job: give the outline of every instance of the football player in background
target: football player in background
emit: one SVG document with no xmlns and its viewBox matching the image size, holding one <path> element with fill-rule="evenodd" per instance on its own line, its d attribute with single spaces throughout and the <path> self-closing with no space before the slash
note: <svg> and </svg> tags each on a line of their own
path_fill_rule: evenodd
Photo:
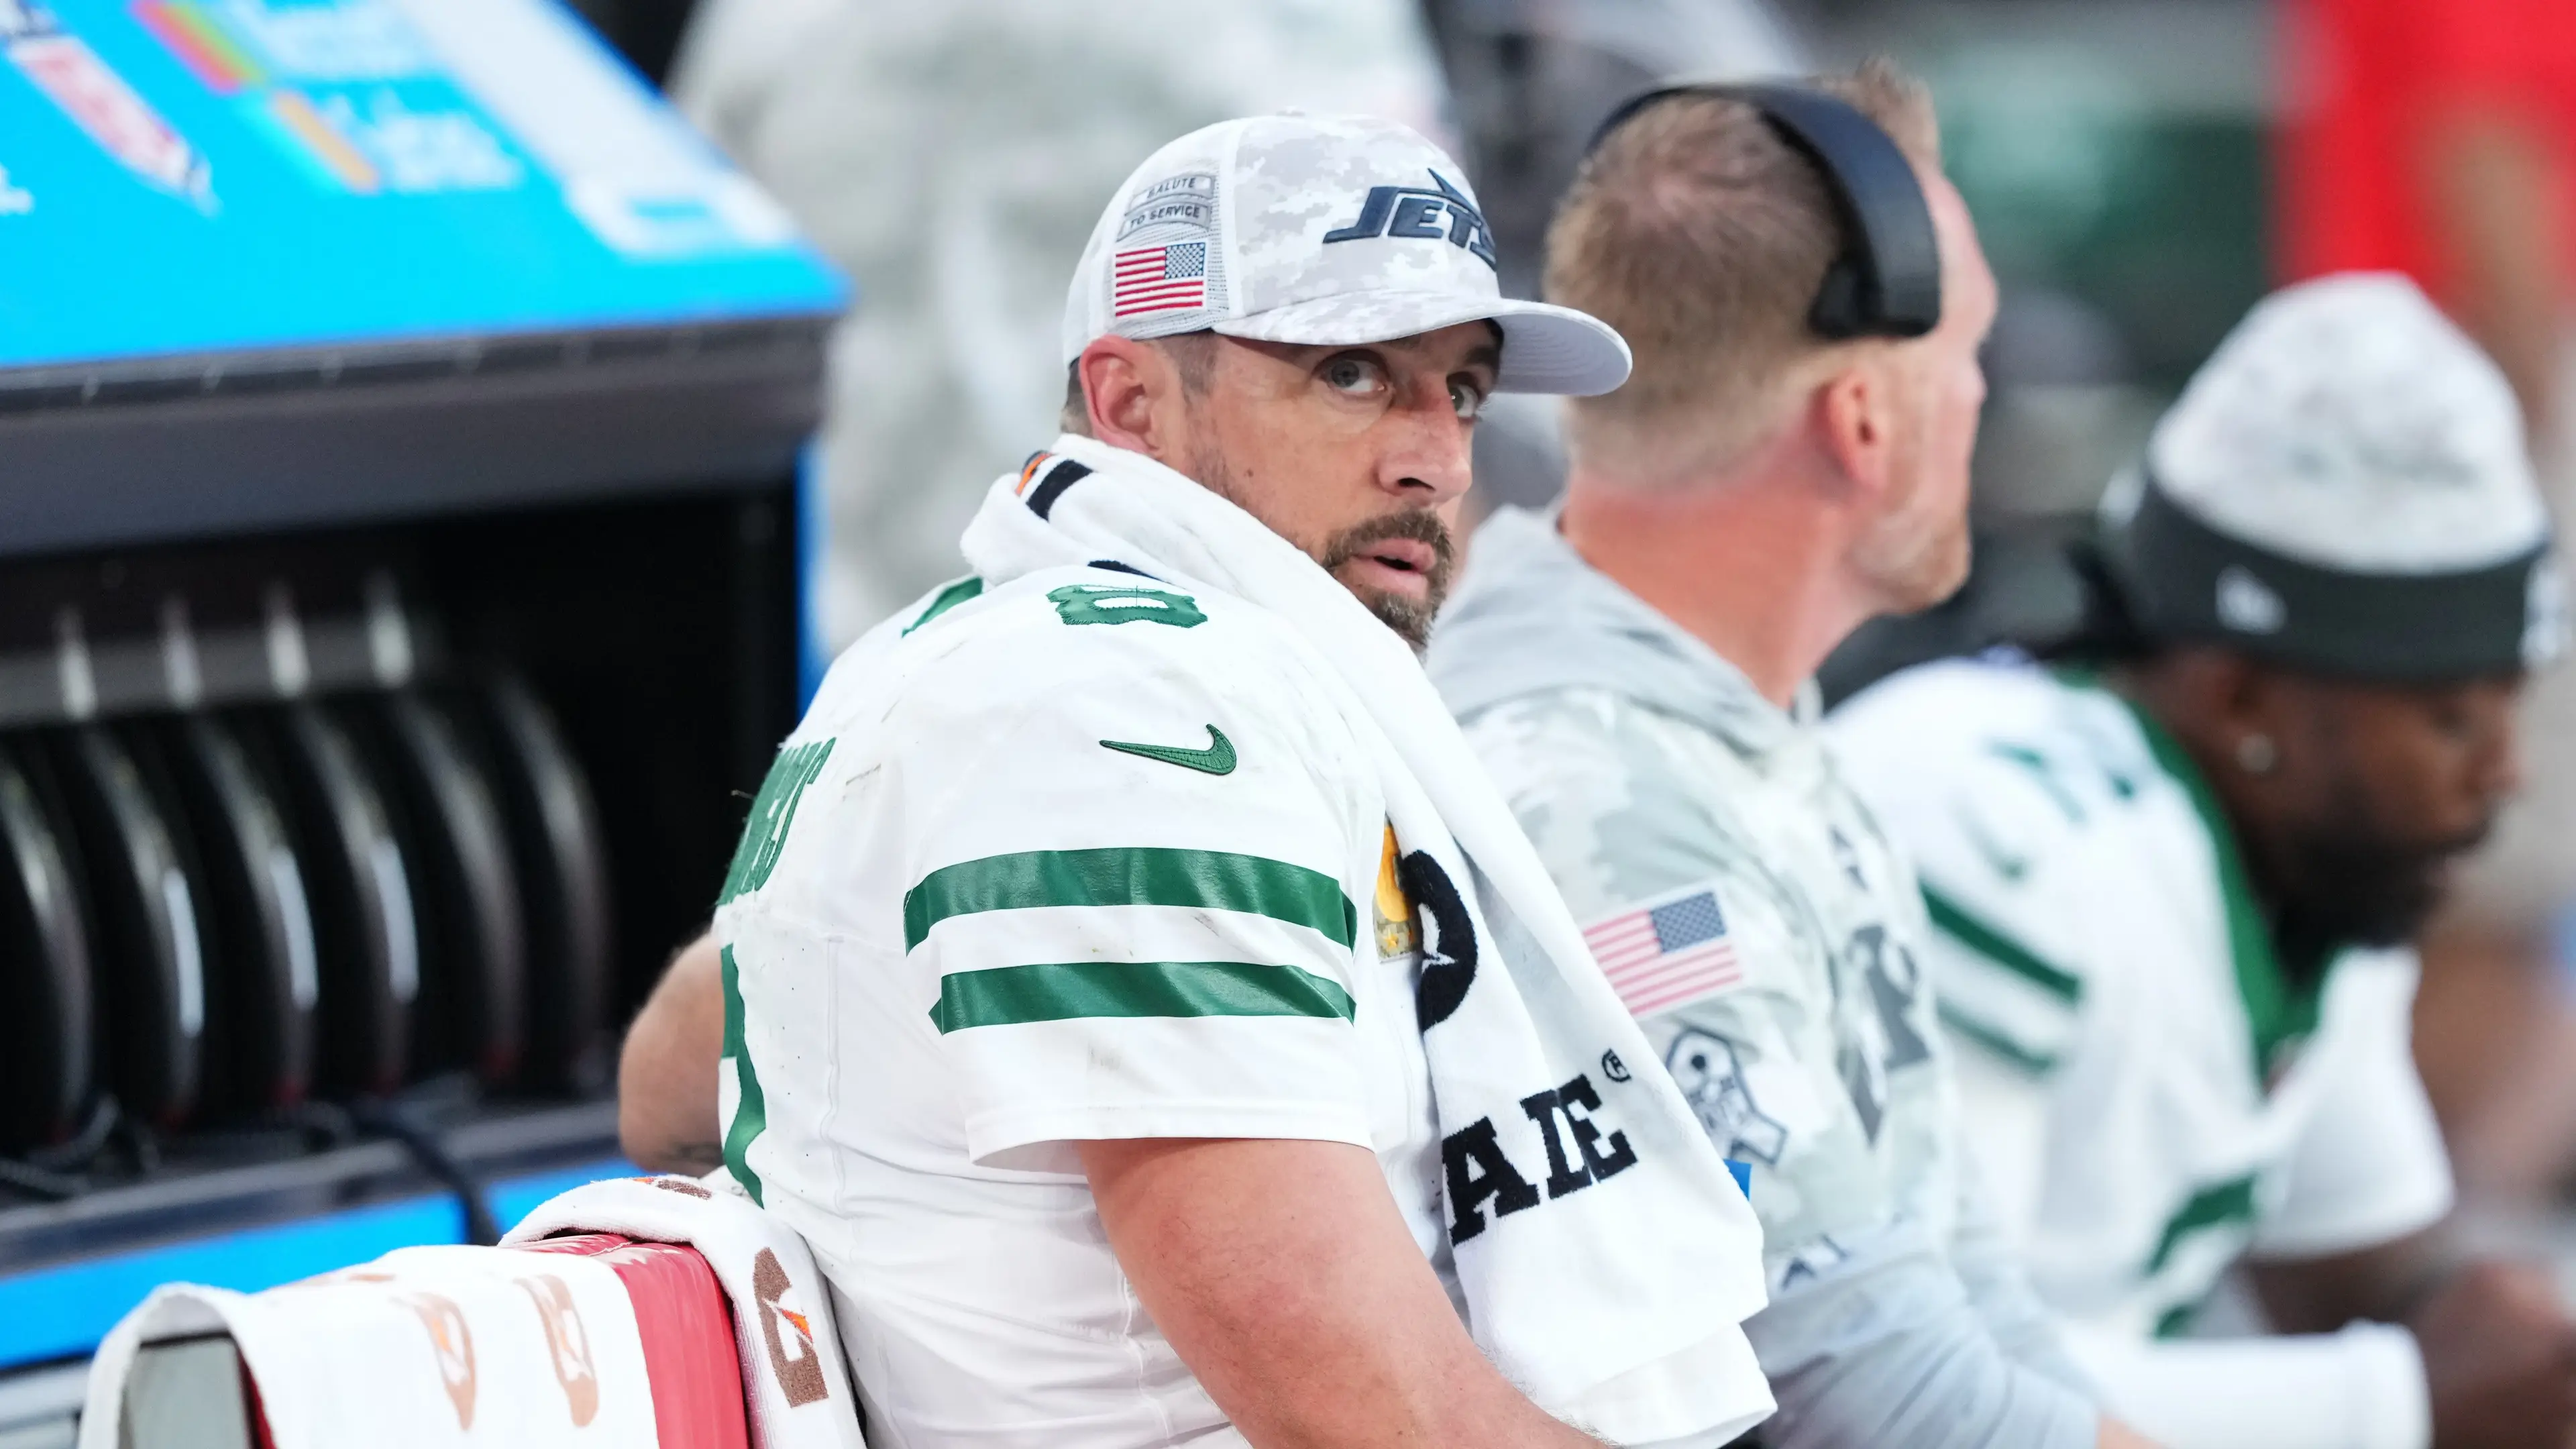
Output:
<svg viewBox="0 0 2576 1449">
<path fill-rule="evenodd" d="M 2565 1444 L 2576 1421 L 2576 1333 L 2543 1270 L 2472 1259 L 2443 1230 L 2453 1182 L 2408 1046 L 2414 933 L 2517 783 L 2513 707 L 2527 670 L 2558 649 L 2557 584 L 2514 396 L 2499 370 L 2402 278 L 2353 274 L 2292 287 L 2261 304 L 2205 365 L 2106 502 L 2101 571 L 2126 620 L 2089 669 L 2000 660 L 1936 664 L 1886 680 L 1837 711 L 1830 733 L 1854 784 L 1916 862 L 1939 938 L 1933 973 L 1960 1064 L 1963 1121 L 2029 1274 L 2113 1408 L 2178 1449 L 2451 1449 Z M 2174 1340 L 2238 1266 L 2279 1337 Z"/>
</svg>

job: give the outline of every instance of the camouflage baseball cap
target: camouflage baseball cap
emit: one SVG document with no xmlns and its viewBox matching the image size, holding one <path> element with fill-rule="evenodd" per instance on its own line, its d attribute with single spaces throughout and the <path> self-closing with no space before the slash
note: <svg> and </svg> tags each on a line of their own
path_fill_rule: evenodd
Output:
<svg viewBox="0 0 2576 1449">
<path fill-rule="evenodd" d="M 1504 298 L 1499 291 L 1492 234 L 1459 167 L 1437 147 L 1402 125 L 1372 117 L 1277 115 L 1234 120 L 1201 129 L 1164 146 L 1129 176 L 1095 226 L 1069 291 L 1062 340 L 1068 364 L 1094 339 L 1112 334 L 1141 339 L 1209 329 L 1229 336 L 1293 344 L 1356 345 L 1419 335 L 1463 322 L 1491 319 L 1504 332 L 1498 391 L 1595 395 L 1616 388 L 1630 373 L 1630 351 L 1612 327 L 1573 309 Z"/>
</svg>

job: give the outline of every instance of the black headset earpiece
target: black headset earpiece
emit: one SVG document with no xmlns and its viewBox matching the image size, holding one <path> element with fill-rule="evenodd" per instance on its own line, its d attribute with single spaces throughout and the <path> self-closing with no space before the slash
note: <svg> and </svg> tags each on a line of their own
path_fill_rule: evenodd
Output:
<svg viewBox="0 0 2576 1449">
<path fill-rule="evenodd" d="M 1941 316 L 1941 274 L 1938 245 L 1927 199 L 1911 162 L 1883 129 L 1853 105 L 1821 91 L 1794 85 L 1683 85 L 1652 90 L 1627 100 L 1597 128 L 1586 155 L 1633 115 L 1662 100 L 1679 95 L 1703 95 L 1733 99 L 1754 107 L 1783 139 L 1811 161 L 1825 181 L 1841 221 L 1845 246 L 1828 270 L 1808 317 L 1816 334 L 1834 340 L 1872 336 L 1914 338 L 1934 330 Z"/>
</svg>

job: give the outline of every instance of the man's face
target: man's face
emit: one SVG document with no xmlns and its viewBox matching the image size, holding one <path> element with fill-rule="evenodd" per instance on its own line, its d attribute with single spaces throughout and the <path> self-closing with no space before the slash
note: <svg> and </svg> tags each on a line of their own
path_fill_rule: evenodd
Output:
<svg viewBox="0 0 2576 1449">
<path fill-rule="evenodd" d="M 2291 676 L 2276 680 L 2279 762 L 2259 793 L 2269 804 L 2247 841 L 2287 947 L 2320 952 L 2342 945 L 2387 946 L 2410 940 L 2441 900 L 2455 860 L 2481 842 L 2519 781 L 2514 714 L 2519 675 L 2430 686 L 2400 687 Z"/>
<path fill-rule="evenodd" d="M 1986 386 L 1979 353 L 1996 317 L 1999 293 L 1965 204 L 1953 185 L 1937 174 L 1923 178 L 1941 252 L 1944 291 L 1941 322 L 1925 337 L 1889 346 L 1898 422 L 1889 506 L 1854 552 L 1855 563 L 1881 596 L 1887 613 L 1912 613 L 1946 600 L 1965 581 L 1970 561 L 1968 509 L 1971 462 Z"/>
<path fill-rule="evenodd" d="M 1186 473 L 1247 511 L 1321 564 L 1379 618 L 1421 648 L 1455 569 L 1454 507 L 1470 485 L 1470 445 L 1474 420 L 1495 379 L 1500 357 L 1498 329 L 1476 321 L 1393 342 L 1344 347 L 1293 345 L 1219 338 L 1207 387 L 1187 402 Z"/>
</svg>

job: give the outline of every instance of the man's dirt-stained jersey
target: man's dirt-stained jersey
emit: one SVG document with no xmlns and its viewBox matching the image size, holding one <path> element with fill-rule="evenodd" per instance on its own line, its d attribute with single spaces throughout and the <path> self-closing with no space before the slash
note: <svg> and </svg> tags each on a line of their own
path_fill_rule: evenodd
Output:
<svg viewBox="0 0 2576 1449">
<path fill-rule="evenodd" d="M 840 1324 L 877 1444 L 1088 1446 L 1242 1442 L 1144 1311 L 1106 1240 L 1072 1142 L 1131 1137 L 1308 1138 L 1372 1148 L 1411 1232 L 1455 1297 L 1440 1209 L 1438 1144 L 1415 1005 L 1417 922 L 1392 877 L 1387 816 L 1371 757 L 1332 708 L 1319 661 L 1252 605 L 1097 566 L 1044 569 L 993 590 L 961 580 L 871 633 L 838 661 L 761 791 L 717 913 L 727 991 L 726 1158 L 737 1176 L 808 1239 L 844 1305 Z"/>
<path fill-rule="evenodd" d="M 1746 1325 L 1782 1406 L 1763 1432 L 1767 1444 L 2091 1445 L 2096 1423 L 2038 1308 L 1993 1243 L 1991 1224 L 1958 1178 L 1954 1091 L 1923 959 L 1930 933 L 1912 870 L 1837 771 L 1809 709 L 1784 711 L 1761 696 L 1739 670 L 1580 559 L 1544 516 L 1503 510 L 1478 533 L 1470 573 L 1432 643 L 1430 670 L 1589 937 L 1597 956 L 1722 1152 L 1749 1168 L 1749 1194 L 1763 1225 L 1774 1305 Z"/>
<path fill-rule="evenodd" d="M 2347 952 L 2309 989 L 2282 971 L 2228 826 L 2206 782 L 2168 733 L 2120 697 L 2079 677 L 2003 659 L 1930 665 L 1882 682 L 1839 709 L 1828 728 L 1849 776 L 1914 858 L 1938 932 L 1933 957 L 1943 1016 L 1960 1049 L 1963 1116 L 1975 1161 L 1997 1187 L 2001 1211 L 2040 1295 L 2075 1328 L 2135 1342 L 2178 1331 L 2240 1256 L 2310 1257 L 2375 1246 L 2427 1226 L 2447 1211 L 2452 1189 L 2442 1145 L 2408 1050 L 2415 961 L 2409 950 Z"/>
</svg>

